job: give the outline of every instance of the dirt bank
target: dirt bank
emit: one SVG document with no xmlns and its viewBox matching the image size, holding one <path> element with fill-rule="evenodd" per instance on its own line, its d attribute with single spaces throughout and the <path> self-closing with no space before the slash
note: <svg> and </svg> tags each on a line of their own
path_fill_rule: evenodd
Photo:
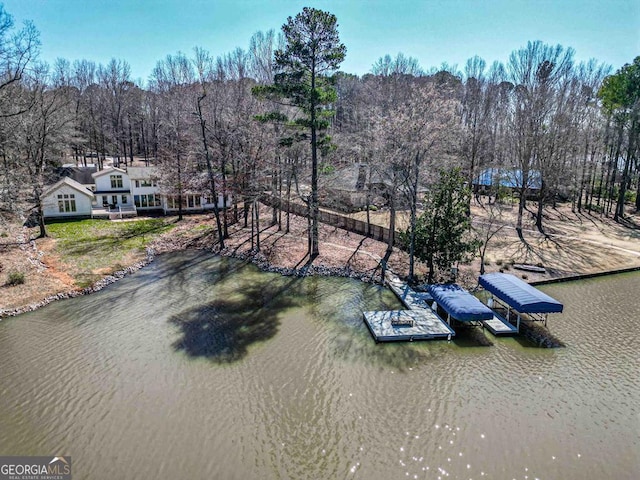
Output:
<svg viewBox="0 0 640 480">
<path fill-rule="evenodd" d="M 25 273 L 25 284 L 0 287 L 0 317 L 35 308 L 56 299 L 79 295 L 96 290 L 145 265 L 158 254 L 190 248 L 211 250 L 226 255 L 249 259 L 262 268 L 287 274 L 322 274 L 351 276 L 367 281 L 380 281 L 379 263 L 386 250 L 385 244 L 326 225 L 320 225 L 320 255 L 308 269 L 307 260 L 306 219 L 291 216 L 290 232 L 286 234 L 276 226 L 262 228 L 260 236 L 260 252 L 256 250 L 257 245 L 251 241 L 251 228 L 238 224 L 230 226 L 230 237 L 222 251 L 218 248 L 213 218 L 207 215 L 188 216 L 169 232 L 160 236 L 149 244 L 146 255 L 132 256 L 130 266 L 107 275 L 89 288 L 80 288 L 68 273 L 69 266 L 61 262 L 55 239 L 28 240 L 35 232 L 21 227 L 4 225 L 0 232 L 0 284 L 4 284 L 9 271 L 19 271 Z M 515 230 L 515 208 L 505 210 L 501 219 L 505 226 L 489 243 L 486 259 L 486 271 L 508 271 L 528 281 L 535 281 L 616 270 L 631 267 L 640 267 L 640 217 L 631 216 L 625 226 L 604 217 L 573 213 L 568 205 L 556 209 L 548 209 L 545 215 L 545 236 L 535 229 L 532 214 L 526 216 L 524 228 L 524 243 L 519 239 Z M 457 282 L 470 288 L 475 287 L 480 269 L 479 259 L 461 267 Z M 408 254 L 395 249 L 387 266 L 402 277 L 408 274 Z M 515 270 L 512 264 L 525 263 L 545 266 L 545 274 Z M 473 204 L 474 224 L 479 228 L 487 219 L 487 212 L 481 205 Z M 373 220 L 385 225 L 385 212 L 375 212 Z M 417 264 L 417 275 L 426 274 L 424 265 Z M 265 208 L 262 218 L 269 218 L 269 210 Z"/>
</svg>

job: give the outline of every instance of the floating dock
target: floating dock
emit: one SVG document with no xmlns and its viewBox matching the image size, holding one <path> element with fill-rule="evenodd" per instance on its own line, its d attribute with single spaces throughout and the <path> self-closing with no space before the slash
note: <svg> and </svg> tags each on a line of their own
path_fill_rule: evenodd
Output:
<svg viewBox="0 0 640 480">
<path fill-rule="evenodd" d="M 413 310 L 381 311 L 364 312 L 364 320 L 376 342 L 405 341 L 440 339 L 449 339 L 456 334 L 447 324 L 443 322 L 437 314 L 429 309 Z"/>
<path fill-rule="evenodd" d="M 494 335 L 508 335 L 517 333 L 517 327 L 508 322 L 507 320 L 496 314 L 495 313 L 493 319 L 489 320 L 486 320 L 482 322 L 485 328 L 486 328 Z"/>
<path fill-rule="evenodd" d="M 394 278 L 388 283 L 391 289 L 402 303 L 408 310 L 384 311 L 378 311 L 364 312 L 364 320 L 376 342 L 405 341 L 441 339 L 451 339 L 455 334 L 454 330 L 441 319 L 430 307 L 428 302 L 432 301 L 431 294 L 416 292 L 398 278 Z"/>
</svg>

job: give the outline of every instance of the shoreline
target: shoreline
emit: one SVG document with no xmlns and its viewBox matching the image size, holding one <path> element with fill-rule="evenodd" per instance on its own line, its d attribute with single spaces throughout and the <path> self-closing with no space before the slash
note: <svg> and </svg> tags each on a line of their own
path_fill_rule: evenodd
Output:
<svg viewBox="0 0 640 480">
<path fill-rule="evenodd" d="M 88 287 L 65 291 L 50 295 L 36 302 L 13 308 L 0 310 L 0 320 L 37 310 L 55 301 L 79 297 L 96 293 L 107 287 L 149 265 L 160 255 L 185 251 L 205 251 L 212 254 L 248 262 L 254 265 L 261 271 L 267 273 L 275 273 L 285 276 L 293 276 L 301 278 L 315 276 L 320 276 L 340 278 L 349 278 L 367 283 L 385 286 L 379 273 L 374 275 L 354 269 L 350 266 L 336 267 L 312 264 L 297 268 L 286 267 L 270 263 L 262 252 L 234 252 L 229 248 L 220 250 L 192 247 L 169 248 L 158 253 L 152 248 L 146 247 L 146 258 L 104 277 Z M 526 282 L 533 286 L 545 285 L 570 282 L 640 271 L 640 266 L 619 269 L 607 270 L 591 273 L 566 275 L 553 278 Z"/>
<path fill-rule="evenodd" d="M 0 321 L 5 318 L 13 317 L 40 309 L 55 301 L 79 297 L 96 293 L 126 277 L 149 265 L 160 255 L 188 251 L 200 251 L 207 252 L 215 256 L 231 258 L 252 263 L 262 272 L 279 274 L 283 276 L 293 276 L 301 278 L 305 277 L 318 276 L 355 279 L 366 283 L 381 284 L 381 278 L 379 274 L 372 276 L 364 272 L 358 271 L 348 266 L 342 267 L 333 267 L 322 265 L 311 265 L 298 268 L 283 267 L 269 263 L 265 256 L 259 252 L 237 253 L 231 252 L 229 248 L 219 251 L 193 247 L 186 247 L 182 248 L 170 249 L 158 253 L 152 248 L 147 248 L 145 258 L 125 268 L 104 277 L 88 287 L 64 291 L 50 295 L 38 301 L 18 307 L 0 310 Z"/>
<path fill-rule="evenodd" d="M 384 286 L 379 265 L 387 247 L 385 243 L 324 224 L 320 226 L 321 255 L 309 266 L 305 243 L 307 225 L 304 218 L 291 215 L 289 231 L 285 232 L 275 224 L 260 229 L 262 247 L 259 252 L 253 249 L 253 232 L 240 224 L 231 224 L 233 232 L 222 251 L 218 246 L 212 216 L 192 216 L 151 241 L 138 253 L 86 287 L 79 287 L 67 273 L 66 265 L 57 256 L 51 243 L 42 244 L 32 239 L 20 245 L 20 250 L 37 272 L 47 272 L 46 276 L 64 281 L 56 288 L 45 288 L 24 298 L 24 305 L 19 294 L 6 307 L 0 308 L 0 319 L 36 310 L 54 301 L 94 293 L 150 264 L 160 254 L 192 250 L 207 252 L 252 263 L 261 271 L 299 277 L 319 275 L 354 279 Z M 539 235 L 531 234 L 523 245 L 517 238 L 507 235 L 493 241 L 487 252 L 486 272 L 501 271 L 514 274 L 533 286 L 559 283 L 640 271 L 640 229 L 624 227 L 610 221 L 584 224 L 581 218 L 568 220 L 569 211 L 553 210 L 555 217 L 547 219 L 555 235 L 553 242 L 549 242 Z M 460 266 L 457 283 L 471 291 L 477 289 L 480 263 L 477 257 L 473 262 Z M 408 253 L 395 249 L 387 265 L 387 271 L 404 279 L 408 273 Z M 512 271 L 513 263 L 539 263 L 548 268 L 546 274 Z M 426 273 L 425 266 L 417 262 L 416 274 L 423 277 Z M 29 234 L 21 227 L 18 235 L 24 240 Z M 44 255 L 51 255 L 51 260 L 42 262 Z M 264 216 L 270 213 L 265 206 Z M 559 236 L 562 227 L 564 235 Z"/>
</svg>

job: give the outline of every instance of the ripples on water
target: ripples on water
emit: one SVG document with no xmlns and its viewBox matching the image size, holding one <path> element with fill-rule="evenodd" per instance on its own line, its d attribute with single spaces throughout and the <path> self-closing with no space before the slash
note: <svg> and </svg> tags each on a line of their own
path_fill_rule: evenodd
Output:
<svg viewBox="0 0 640 480">
<path fill-rule="evenodd" d="M 514 339 L 492 339 L 492 348 L 442 342 L 375 345 L 362 321 L 362 310 L 399 308 L 389 291 L 349 280 L 318 278 L 300 280 L 261 273 L 243 263 L 192 253 L 164 256 L 151 266 L 95 295 L 55 303 L 39 311 L 0 322 L 0 454 L 71 454 L 76 478 L 231 478 L 351 478 L 374 479 L 411 478 L 579 479 L 590 478 L 639 478 L 639 343 L 635 328 L 640 309 L 636 300 L 640 274 L 545 287 L 545 291 L 565 303 L 565 314 L 550 318 L 550 329 L 569 346 L 553 350 L 538 349 Z"/>
</svg>

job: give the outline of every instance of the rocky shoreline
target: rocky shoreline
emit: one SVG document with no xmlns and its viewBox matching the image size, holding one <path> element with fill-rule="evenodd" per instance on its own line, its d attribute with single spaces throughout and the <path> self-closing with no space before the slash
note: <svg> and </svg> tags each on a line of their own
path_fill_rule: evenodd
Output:
<svg viewBox="0 0 640 480">
<path fill-rule="evenodd" d="M 297 277 L 323 276 L 349 278 L 372 284 L 384 284 L 379 270 L 362 271 L 354 268 L 349 265 L 339 267 L 322 265 L 305 265 L 299 268 L 286 267 L 272 264 L 262 252 L 252 251 L 239 251 L 235 248 L 226 248 L 222 250 L 207 248 L 202 245 L 186 245 L 179 242 L 170 242 L 162 241 L 146 248 L 145 258 L 125 268 L 104 277 L 90 286 L 82 289 L 75 289 L 50 295 L 39 301 L 15 308 L 0 310 L 0 319 L 19 315 L 23 313 L 34 311 L 55 301 L 82 296 L 94 293 L 143 268 L 151 263 L 159 254 L 190 250 L 199 250 L 251 263 L 263 272 L 276 273 L 284 276 Z M 542 348 L 555 348 L 566 346 L 563 342 L 546 329 L 534 324 L 523 321 L 521 325 L 521 334 L 534 344 Z M 539 284 L 552 283 L 609 274 L 621 273 L 620 269 L 588 275 L 573 275 L 549 279 L 545 281 L 533 281 L 532 284 Z M 35 246 L 28 252 L 39 261 Z M 623 270 L 628 271 L 637 270 L 637 267 Z"/>
<path fill-rule="evenodd" d="M 382 279 L 379 273 L 372 274 L 356 270 L 349 266 L 339 267 L 330 267 L 323 265 L 310 265 L 299 268 L 293 268 L 277 266 L 270 263 L 262 253 L 258 252 L 234 253 L 226 249 L 216 253 L 224 256 L 250 262 L 263 272 L 276 273 L 285 276 L 305 277 L 316 276 L 326 276 L 348 278 L 355 279 L 366 283 L 381 284 Z"/>
<path fill-rule="evenodd" d="M 342 267 L 329 267 L 322 265 L 311 265 L 298 268 L 281 267 L 270 263 L 262 253 L 253 251 L 240 253 L 228 248 L 223 250 L 217 250 L 205 249 L 215 254 L 248 262 L 265 272 L 275 273 L 285 276 L 305 277 L 314 276 L 327 276 L 349 278 L 369 283 L 382 284 L 381 274 L 373 274 L 358 271 L 348 266 Z M 39 301 L 16 308 L 0 310 L 0 319 L 10 317 L 37 310 L 55 301 L 72 298 L 95 293 L 150 264 L 159 255 L 154 248 L 147 248 L 145 258 L 125 268 L 104 277 L 90 286 L 82 289 L 75 289 L 50 295 Z M 185 248 L 165 248 L 161 253 L 168 253 L 186 250 Z"/>
<path fill-rule="evenodd" d="M 97 292 L 108 286 L 148 265 L 155 259 L 155 252 L 151 249 L 147 249 L 147 253 L 146 258 L 112 274 L 104 277 L 90 286 L 82 289 L 76 289 L 51 295 L 37 302 L 11 309 L 0 310 L 0 319 L 8 317 L 12 317 L 24 313 L 34 311 L 47 305 L 54 301 L 73 298 Z"/>
</svg>

